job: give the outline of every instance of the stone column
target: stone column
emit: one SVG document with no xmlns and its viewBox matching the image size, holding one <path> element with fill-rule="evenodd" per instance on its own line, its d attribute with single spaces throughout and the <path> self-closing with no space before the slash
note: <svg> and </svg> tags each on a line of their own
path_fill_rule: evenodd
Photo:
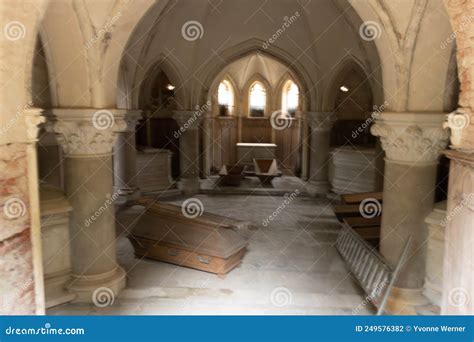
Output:
<svg viewBox="0 0 474 342">
<path fill-rule="evenodd" d="M 301 178 L 304 182 L 308 180 L 309 166 L 309 147 L 310 139 L 308 126 L 306 121 L 302 119 L 301 124 L 300 131 L 302 150 L 301 174 Z"/>
<path fill-rule="evenodd" d="M 474 315 L 474 153 L 469 154 L 457 151 L 449 151 L 445 153 L 451 160 L 449 178 L 449 186 L 447 216 L 447 224 L 445 238 L 445 244 L 442 307 L 442 314 L 455 315 Z"/>
<path fill-rule="evenodd" d="M 206 178 L 211 175 L 211 170 L 213 158 L 213 139 L 215 119 L 211 112 L 207 112 L 202 121 L 203 123 L 204 136 L 203 141 L 204 160 L 203 161 L 203 173 Z"/>
<path fill-rule="evenodd" d="M 451 130 L 451 150 L 445 154 L 451 159 L 450 168 L 448 194 L 448 216 L 456 213 L 446 226 L 443 286 L 442 313 L 452 315 L 466 314 L 474 315 L 474 231 L 473 227 L 474 215 L 472 196 L 474 189 L 474 90 L 474 68 L 472 51 L 474 47 L 474 26 L 471 19 L 474 15 L 474 8 L 471 1 L 444 0 L 447 11 L 450 15 L 452 28 L 456 35 L 457 61 L 458 73 L 461 84 L 461 92 L 459 100 L 460 109 L 449 116 L 448 125 Z"/>
<path fill-rule="evenodd" d="M 449 177 L 447 213 L 447 222 L 445 238 L 444 270 L 443 279 L 442 314 L 453 315 L 474 315 L 474 116 L 470 109 L 462 108 L 449 115 L 447 125 L 451 130 L 451 150 L 445 152 L 446 156 L 451 159 Z"/>
<path fill-rule="evenodd" d="M 330 139 L 330 131 L 335 120 L 335 116 L 334 113 L 328 112 L 307 112 L 306 115 L 310 128 L 309 172 L 308 179 L 306 186 L 307 191 L 312 195 L 321 194 L 325 194 L 330 191 L 329 174 L 329 161 Z"/>
<path fill-rule="evenodd" d="M 202 113 L 199 111 L 175 111 L 173 117 L 177 122 L 180 128 L 174 133 L 176 137 L 179 137 L 180 145 L 180 178 L 179 187 L 185 195 L 189 195 L 196 194 L 199 190 L 199 125 L 202 118 Z"/>
<path fill-rule="evenodd" d="M 15 114 L 5 125 L 0 127 L 0 185 L 1 189 L 0 204 L 0 315 L 44 315 L 45 311 L 44 286 L 44 278 L 42 260 L 40 213 L 39 205 L 36 144 L 38 127 L 44 120 L 41 109 L 26 106 L 19 108 Z"/>
<path fill-rule="evenodd" d="M 122 201 L 126 202 L 138 198 L 139 194 L 139 189 L 137 183 L 136 156 L 135 127 L 141 116 L 140 111 L 132 110 L 128 110 L 124 117 L 126 124 L 126 130 L 122 132 L 117 132 L 117 140 L 114 147 L 114 191 L 120 195 Z"/>
<path fill-rule="evenodd" d="M 116 239 L 114 209 L 114 201 L 118 198 L 118 194 L 113 193 L 112 150 L 117 138 L 117 132 L 125 130 L 126 126 L 123 116 L 126 112 L 122 110 L 72 109 L 53 109 L 53 127 L 59 142 L 65 153 L 65 188 L 68 199 L 72 207 L 70 226 L 72 271 L 72 280 L 68 286 L 70 292 L 77 294 L 77 302 L 94 302 L 98 299 L 92 297 L 100 295 L 96 290 L 102 288 L 99 292 L 105 291 L 117 294 L 125 285 L 125 271 L 116 263 Z"/>
<path fill-rule="evenodd" d="M 416 314 L 415 306 L 426 304 L 426 299 L 422 294 L 423 284 L 425 275 L 427 228 L 424 219 L 432 210 L 434 206 L 434 190 L 436 186 L 436 175 L 438 159 L 448 140 L 448 131 L 441 126 L 446 114 L 440 113 L 435 114 L 425 113 L 382 113 L 371 128 L 372 134 L 380 137 L 383 149 L 386 153 L 385 164 L 385 173 L 380 251 L 390 264 L 396 265 L 408 238 L 412 237 L 412 241 L 408 259 L 403 266 L 387 304 L 387 310 L 396 314 Z"/>
</svg>

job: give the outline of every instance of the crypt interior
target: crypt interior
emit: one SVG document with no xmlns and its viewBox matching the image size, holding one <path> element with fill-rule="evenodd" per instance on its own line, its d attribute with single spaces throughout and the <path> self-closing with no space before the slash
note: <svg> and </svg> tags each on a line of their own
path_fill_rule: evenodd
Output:
<svg viewBox="0 0 474 342">
<path fill-rule="evenodd" d="M 219 0 L 64 0 L 0 1 L 0 15 L 3 32 L 0 42 L 1 104 L 0 129 L 0 225 L 0 314 L 35 315 L 273 315 L 474 314 L 474 141 L 472 113 L 474 94 L 470 80 L 474 74 L 474 9 L 469 0 Z"/>
</svg>

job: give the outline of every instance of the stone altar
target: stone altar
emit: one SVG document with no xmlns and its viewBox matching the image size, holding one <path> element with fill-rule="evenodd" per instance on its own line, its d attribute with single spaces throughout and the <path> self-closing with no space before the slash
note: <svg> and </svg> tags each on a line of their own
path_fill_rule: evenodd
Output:
<svg viewBox="0 0 474 342">
<path fill-rule="evenodd" d="M 275 159 L 277 145 L 272 143 L 236 143 L 237 149 L 237 163 L 242 165 L 246 165 L 251 168 L 253 168 L 253 159 Z"/>
</svg>

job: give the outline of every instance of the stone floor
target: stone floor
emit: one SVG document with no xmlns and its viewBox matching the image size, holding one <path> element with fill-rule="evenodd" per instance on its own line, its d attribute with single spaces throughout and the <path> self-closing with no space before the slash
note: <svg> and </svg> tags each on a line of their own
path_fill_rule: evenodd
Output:
<svg viewBox="0 0 474 342">
<path fill-rule="evenodd" d="M 126 236 L 126 221 L 133 216 L 134 209 L 121 213 L 120 224 L 122 231 L 118 240 L 119 263 L 128 271 L 127 288 L 114 301 L 113 305 L 101 308 L 92 305 L 68 304 L 49 309 L 48 314 L 83 315 L 156 315 L 165 314 L 218 315 L 222 314 L 243 315 L 264 315 L 271 314 L 312 315 L 325 314 L 344 315 L 373 313 L 373 308 L 364 304 L 364 295 L 351 277 L 344 263 L 333 246 L 339 227 L 332 212 L 330 200 L 298 196 L 265 227 L 262 222 L 281 205 L 285 198 L 281 196 L 198 195 L 206 211 L 252 222 L 253 226 L 242 233 L 249 238 L 249 247 L 241 265 L 222 279 L 212 274 L 146 259 L 137 259 Z"/>
<path fill-rule="evenodd" d="M 281 196 L 288 192 L 292 192 L 298 189 L 302 194 L 306 192 L 305 187 L 305 183 L 301 178 L 289 176 L 275 177 L 270 184 L 262 184 L 258 178 L 254 176 L 246 176 L 238 187 L 234 186 L 224 186 L 219 184 L 219 176 L 212 176 L 201 180 L 200 187 L 202 193 L 209 194 L 255 195 L 262 195 L 266 196 L 270 195 L 277 196 Z"/>
</svg>

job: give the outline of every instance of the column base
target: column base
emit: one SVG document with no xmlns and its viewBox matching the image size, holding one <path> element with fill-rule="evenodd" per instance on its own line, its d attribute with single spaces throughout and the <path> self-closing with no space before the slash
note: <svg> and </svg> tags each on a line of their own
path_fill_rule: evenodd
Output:
<svg viewBox="0 0 474 342">
<path fill-rule="evenodd" d="M 200 189 L 200 185 L 199 178 L 181 178 L 179 182 L 178 183 L 178 189 L 182 191 L 184 195 L 193 195 L 198 193 Z"/>
<path fill-rule="evenodd" d="M 330 191 L 331 187 L 330 183 L 326 181 L 307 181 L 305 185 L 306 190 L 311 196 L 324 195 L 325 195 Z"/>
<path fill-rule="evenodd" d="M 416 289 L 412 289 L 393 287 L 390 295 L 387 301 L 385 311 L 393 315 L 417 315 L 417 307 L 426 305 L 431 302 L 423 295 L 423 288 Z"/>
<path fill-rule="evenodd" d="M 65 285 L 70 281 L 71 277 L 70 270 L 65 272 L 60 272 L 56 274 L 45 277 L 45 290 L 46 308 L 50 308 L 58 305 L 73 301 L 75 299 L 75 295 L 69 292 L 65 289 Z"/>
<path fill-rule="evenodd" d="M 124 204 L 124 203 L 138 199 L 141 195 L 140 190 L 138 187 L 131 188 L 117 187 L 114 186 L 114 193 L 117 193 L 119 196 L 117 200 L 115 201 L 119 204 Z"/>
<path fill-rule="evenodd" d="M 99 288 L 106 288 L 111 290 L 116 297 L 126 286 L 126 272 L 119 266 L 112 271 L 102 274 L 89 276 L 85 275 L 73 275 L 70 283 L 67 288 L 69 292 L 76 294 L 76 297 L 73 302 L 78 303 L 94 303 L 94 292 Z"/>
</svg>

